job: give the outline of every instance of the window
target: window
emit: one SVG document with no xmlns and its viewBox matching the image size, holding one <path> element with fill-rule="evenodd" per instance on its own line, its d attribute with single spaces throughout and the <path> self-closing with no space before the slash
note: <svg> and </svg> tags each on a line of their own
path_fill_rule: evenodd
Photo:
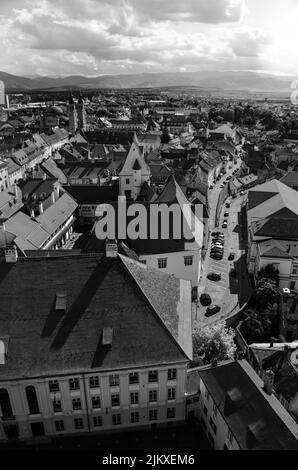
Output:
<svg viewBox="0 0 298 470">
<path fill-rule="evenodd" d="M 169 388 L 168 391 L 168 400 L 175 400 L 176 396 L 176 389 L 174 388 Z"/>
<path fill-rule="evenodd" d="M 294 265 L 293 268 L 292 274 L 298 274 L 298 265 Z"/>
<path fill-rule="evenodd" d="M 126 184 L 129 185 L 130 183 L 130 179 L 128 178 L 126 178 Z"/>
<path fill-rule="evenodd" d="M 102 417 L 100 416 L 97 416 L 93 417 L 93 426 L 96 427 L 101 427 L 102 425 Z"/>
<path fill-rule="evenodd" d="M 112 394 L 111 397 L 111 403 L 112 407 L 120 406 L 120 395 L 118 394 Z"/>
<path fill-rule="evenodd" d="M 208 412 L 208 411 L 206 406 L 204 404 L 204 413 L 206 417 Z"/>
<path fill-rule="evenodd" d="M 167 408 L 167 417 L 168 419 L 173 418 L 175 418 L 175 408 Z"/>
<path fill-rule="evenodd" d="M 81 410 L 81 399 L 79 398 L 73 398 L 72 401 L 72 406 L 74 411 L 77 410 Z"/>
<path fill-rule="evenodd" d="M 290 284 L 290 288 L 291 290 L 295 290 L 296 284 L 296 282 L 295 281 L 291 281 Z"/>
<path fill-rule="evenodd" d="M 138 260 L 145 265 L 147 264 L 147 260 Z"/>
<path fill-rule="evenodd" d="M 138 392 L 134 392 L 130 393 L 130 401 L 131 405 L 138 404 L 139 400 L 139 396 Z"/>
<path fill-rule="evenodd" d="M 99 377 L 97 376 L 92 376 L 90 377 L 89 378 L 89 384 L 90 388 L 99 388 Z"/>
<path fill-rule="evenodd" d="M 149 383 L 150 383 L 158 382 L 158 371 L 154 370 L 155 371 L 149 371 L 148 375 L 148 379 Z"/>
<path fill-rule="evenodd" d="M 158 414 L 157 409 L 152 409 L 150 410 L 149 411 L 149 419 L 150 421 L 154 421 L 158 419 L 157 418 Z"/>
<path fill-rule="evenodd" d="M 112 417 L 112 424 L 115 425 L 120 425 L 121 423 L 121 415 L 119 414 L 113 414 Z"/>
<path fill-rule="evenodd" d="M 91 398 L 92 403 L 92 407 L 93 409 L 96 408 L 100 408 L 101 406 L 100 396 L 92 396 L 92 400 Z"/>
<path fill-rule="evenodd" d="M 209 422 L 209 424 L 214 433 L 215 434 L 216 434 L 217 428 L 212 418 L 213 417 L 210 417 Z"/>
<path fill-rule="evenodd" d="M 59 399 L 54 399 L 53 402 L 53 412 L 55 413 L 62 412 L 62 407 L 61 400 Z"/>
<path fill-rule="evenodd" d="M 62 420 L 59 420 L 55 421 L 55 428 L 57 432 L 59 432 L 64 431 L 65 427 L 64 429 L 64 421 Z"/>
<path fill-rule="evenodd" d="M 58 392 L 59 390 L 59 385 L 58 380 L 53 380 L 49 381 L 49 391 L 52 392 Z"/>
<path fill-rule="evenodd" d="M 83 418 L 75 418 L 74 421 L 74 425 L 75 429 L 83 429 L 84 427 L 84 423 Z"/>
<path fill-rule="evenodd" d="M 69 379 L 69 386 L 70 390 L 79 390 L 80 388 L 79 379 L 77 378 L 73 378 Z"/>
<path fill-rule="evenodd" d="M 0 391 L 0 406 L 2 413 L 2 417 L 4 418 L 8 418 L 13 416 L 13 413 L 9 396 L 8 392 L 5 388 L 1 388 Z"/>
<path fill-rule="evenodd" d="M 167 267 L 167 258 L 162 258 L 158 259 L 158 268 L 163 269 Z"/>
<path fill-rule="evenodd" d="M 118 374 L 114 374 L 109 376 L 109 383 L 111 387 L 114 386 L 119 386 L 119 376 Z"/>
<path fill-rule="evenodd" d="M 157 390 L 150 390 L 149 393 L 149 402 L 157 402 Z"/>
<path fill-rule="evenodd" d="M 175 380 L 176 380 L 177 374 L 177 369 L 175 368 L 171 368 L 173 369 L 168 369 L 168 381 Z"/>
<path fill-rule="evenodd" d="M 30 386 L 26 387 L 26 396 L 29 409 L 29 413 L 32 415 L 37 414 L 39 414 L 39 407 L 37 398 L 36 391 L 34 386 Z"/>
<path fill-rule="evenodd" d="M 193 256 L 185 256 L 184 259 L 184 264 L 185 266 L 189 266 L 193 265 Z"/>
<path fill-rule="evenodd" d="M 139 374 L 136 372 L 132 373 L 130 373 L 129 376 L 129 384 L 138 384 L 139 382 Z"/>
<path fill-rule="evenodd" d="M 132 412 L 130 417 L 131 423 L 138 423 L 139 421 L 139 412 Z"/>
</svg>

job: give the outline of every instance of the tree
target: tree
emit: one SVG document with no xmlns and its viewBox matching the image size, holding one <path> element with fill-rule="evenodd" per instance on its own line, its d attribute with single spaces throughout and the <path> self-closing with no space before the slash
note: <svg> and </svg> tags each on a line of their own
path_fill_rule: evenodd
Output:
<svg viewBox="0 0 298 470">
<path fill-rule="evenodd" d="M 271 308 L 274 304 L 279 302 L 280 293 L 275 281 L 271 279 L 267 278 L 263 278 L 258 280 L 256 286 L 256 290 L 254 298 L 255 298 L 255 304 L 256 308 L 260 311 L 268 308 Z"/>
<path fill-rule="evenodd" d="M 225 327 L 225 322 L 220 322 L 204 328 L 195 327 L 193 341 L 194 359 L 202 359 L 204 364 L 207 364 L 214 360 L 220 361 L 227 359 L 233 359 L 236 351 L 236 346 L 234 342 L 234 338 L 235 334 L 233 330 Z"/>
<path fill-rule="evenodd" d="M 257 278 L 260 280 L 263 278 L 271 279 L 276 282 L 276 285 L 280 284 L 279 283 L 279 270 L 276 268 L 275 268 L 273 264 L 269 264 L 260 269 L 257 274 Z"/>
</svg>

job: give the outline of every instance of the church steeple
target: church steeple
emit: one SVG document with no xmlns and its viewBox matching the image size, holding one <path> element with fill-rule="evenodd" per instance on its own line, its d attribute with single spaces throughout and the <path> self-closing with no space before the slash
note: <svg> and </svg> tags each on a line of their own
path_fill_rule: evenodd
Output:
<svg viewBox="0 0 298 470">
<path fill-rule="evenodd" d="M 69 132 L 73 134 L 75 134 L 76 131 L 78 127 L 78 116 L 72 93 L 72 91 L 70 91 L 69 99 L 67 109 L 68 107 L 69 125 Z"/>
</svg>

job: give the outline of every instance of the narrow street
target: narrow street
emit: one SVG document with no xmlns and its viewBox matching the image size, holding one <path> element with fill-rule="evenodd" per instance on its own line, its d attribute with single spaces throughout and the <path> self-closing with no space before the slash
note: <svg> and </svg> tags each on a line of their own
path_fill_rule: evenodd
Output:
<svg viewBox="0 0 298 470">
<path fill-rule="evenodd" d="M 194 319 L 200 324 L 207 325 L 219 320 L 227 318 L 233 311 L 237 311 L 248 299 L 250 295 L 250 288 L 244 260 L 245 244 L 243 242 L 241 218 L 241 208 L 247 196 L 246 194 L 242 196 L 238 195 L 236 199 L 228 198 L 231 205 L 229 209 L 223 207 L 221 211 L 219 227 L 215 228 L 215 213 L 221 184 L 234 170 L 240 166 L 242 160 L 238 159 L 237 163 L 227 172 L 211 191 L 210 200 L 210 229 L 211 233 L 215 230 L 223 233 L 225 237 L 223 260 L 214 260 L 210 256 L 212 237 L 210 237 L 208 249 L 204 263 L 202 275 L 198 290 L 198 301 L 197 308 L 193 311 Z M 201 305 L 199 300 L 202 293 L 207 293 L 211 296 L 212 304 L 220 307 L 221 309 L 218 313 L 208 318 L 205 316 L 206 308 Z M 221 280 L 216 282 L 208 279 L 207 275 L 212 272 L 221 275 Z M 235 268 L 237 274 L 235 278 L 230 277 L 230 270 Z M 231 252 L 235 253 L 235 259 L 229 262 L 228 258 Z M 222 226 L 223 220 L 228 220 L 228 227 L 224 229 Z M 229 217 L 224 217 L 224 211 L 229 212 Z"/>
</svg>

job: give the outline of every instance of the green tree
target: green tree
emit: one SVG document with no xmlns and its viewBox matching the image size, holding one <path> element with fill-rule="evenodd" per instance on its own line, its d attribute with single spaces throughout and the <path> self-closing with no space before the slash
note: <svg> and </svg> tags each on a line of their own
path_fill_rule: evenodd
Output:
<svg viewBox="0 0 298 470">
<path fill-rule="evenodd" d="M 274 281 L 278 287 L 279 281 L 279 270 L 276 268 L 275 268 L 273 264 L 269 264 L 260 269 L 257 274 L 257 278 L 260 280 L 264 278 L 271 279 Z"/>
<path fill-rule="evenodd" d="M 207 364 L 214 360 L 220 361 L 227 359 L 233 359 L 236 351 L 236 347 L 234 340 L 235 332 L 231 329 L 226 328 L 225 322 L 220 322 L 204 328 L 195 327 L 193 338 L 194 359 L 198 359 L 201 358 L 204 364 Z"/>
</svg>

